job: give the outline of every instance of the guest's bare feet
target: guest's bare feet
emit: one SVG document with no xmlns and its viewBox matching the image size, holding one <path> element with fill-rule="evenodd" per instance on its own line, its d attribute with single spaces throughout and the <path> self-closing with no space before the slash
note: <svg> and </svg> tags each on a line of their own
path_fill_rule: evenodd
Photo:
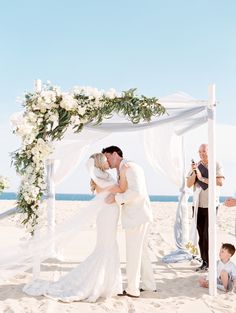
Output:
<svg viewBox="0 0 236 313">
<path fill-rule="evenodd" d="M 199 280 L 199 285 L 204 288 L 208 288 L 209 287 L 209 283 L 208 282 L 204 277 L 200 277 Z"/>
</svg>

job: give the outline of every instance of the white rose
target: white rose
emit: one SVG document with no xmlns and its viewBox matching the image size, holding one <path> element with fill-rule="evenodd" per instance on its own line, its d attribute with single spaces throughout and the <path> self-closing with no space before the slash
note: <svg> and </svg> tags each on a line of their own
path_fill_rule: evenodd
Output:
<svg viewBox="0 0 236 313">
<path fill-rule="evenodd" d="M 0 191 L 5 189 L 8 188 L 9 188 L 9 182 L 8 178 L 4 176 L 0 176 Z"/>
<path fill-rule="evenodd" d="M 48 107 L 49 109 L 53 107 L 54 107 L 54 103 L 56 100 L 56 95 L 54 91 L 50 90 L 45 90 L 47 91 L 43 91 L 41 94 L 41 96 L 44 100 L 47 105 L 47 109 Z"/>
<path fill-rule="evenodd" d="M 49 116 L 48 120 L 52 122 L 53 122 L 52 129 L 55 129 L 59 124 L 59 116 L 57 112 L 53 113 L 52 112 Z"/>
<path fill-rule="evenodd" d="M 73 89 L 73 93 L 77 94 L 81 94 L 83 92 L 84 88 L 83 86 L 75 86 Z"/>
<path fill-rule="evenodd" d="M 86 112 L 86 107 L 78 107 L 78 112 L 80 115 L 84 115 Z"/>
<path fill-rule="evenodd" d="M 43 122 L 43 118 L 39 117 L 37 120 L 37 125 L 39 125 Z"/>
<path fill-rule="evenodd" d="M 102 101 L 101 102 L 99 98 L 96 98 L 94 103 L 96 107 L 102 107 L 103 104 Z"/>
<path fill-rule="evenodd" d="M 27 118 L 29 122 L 34 123 L 36 122 L 38 117 L 37 114 L 36 114 L 33 112 L 27 112 L 26 114 L 26 118 Z"/>
<path fill-rule="evenodd" d="M 102 97 L 102 92 L 97 89 L 98 88 L 94 88 L 90 90 L 90 96 L 95 97 L 93 98 L 98 98 L 98 99 Z"/>
<path fill-rule="evenodd" d="M 113 99 L 118 96 L 118 94 L 115 89 L 112 88 L 110 89 L 107 91 L 106 91 L 104 95 L 108 98 L 111 99 Z"/>
<path fill-rule="evenodd" d="M 26 135 L 23 140 L 23 145 L 26 146 L 32 143 L 35 139 L 37 135 L 37 134 L 38 133 L 33 130 L 31 133 Z"/>
<path fill-rule="evenodd" d="M 32 130 L 33 132 L 34 125 L 29 123 L 24 122 L 26 123 L 24 124 L 18 125 L 18 126 L 15 132 L 16 132 L 16 134 L 22 137 L 24 137 L 30 134 L 31 134 Z"/>
<path fill-rule="evenodd" d="M 77 125 L 81 123 L 80 118 L 79 116 L 72 116 L 71 118 L 71 122 L 73 125 Z"/>
<path fill-rule="evenodd" d="M 21 136 L 19 137 L 24 137 L 31 133 L 33 131 L 34 125 L 34 124 L 29 121 L 28 115 L 22 112 L 14 114 L 11 118 L 11 122 L 13 129 L 17 135 Z"/>
<path fill-rule="evenodd" d="M 62 95 L 62 99 L 60 103 L 60 107 L 61 107 L 68 111 L 72 110 L 76 108 L 77 108 L 77 102 L 72 95 L 68 94 L 69 93 L 65 93 Z"/>
</svg>

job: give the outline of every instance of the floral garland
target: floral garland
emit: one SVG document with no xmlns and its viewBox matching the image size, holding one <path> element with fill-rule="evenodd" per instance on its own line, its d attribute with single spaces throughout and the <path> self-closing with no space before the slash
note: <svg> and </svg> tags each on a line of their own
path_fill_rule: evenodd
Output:
<svg viewBox="0 0 236 313">
<path fill-rule="evenodd" d="M 143 121 L 148 122 L 155 116 L 159 116 L 165 113 L 165 109 L 158 101 L 155 97 L 150 98 L 143 96 L 139 96 L 135 95 L 136 89 L 130 89 L 119 94 L 113 89 L 108 90 L 107 92 L 89 87 L 75 87 L 71 93 L 62 92 L 59 87 L 48 85 L 43 85 L 41 92 L 26 93 L 24 97 L 23 104 L 25 108 L 25 112 L 12 121 L 14 128 L 13 132 L 22 138 L 22 147 L 13 154 L 13 163 L 16 167 L 16 171 L 22 176 L 22 180 L 18 194 L 18 200 L 17 204 L 19 209 L 23 214 L 22 223 L 30 227 L 32 233 L 37 222 L 42 197 L 46 189 L 45 180 L 45 160 L 53 152 L 52 141 L 62 139 L 64 134 L 69 126 L 72 126 L 76 133 L 80 132 L 86 124 L 93 122 L 98 125 L 105 119 L 112 117 L 113 113 L 120 113 L 127 117 L 132 123 L 136 124 Z"/>
<path fill-rule="evenodd" d="M 4 176 L 0 176 L 0 195 L 5 189 L 9 188 L 9 182 L 8 178 Z"/>
</svg>

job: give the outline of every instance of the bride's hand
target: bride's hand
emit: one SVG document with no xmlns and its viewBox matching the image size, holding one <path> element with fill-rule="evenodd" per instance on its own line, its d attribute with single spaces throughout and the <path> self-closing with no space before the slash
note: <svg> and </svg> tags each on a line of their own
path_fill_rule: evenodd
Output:
<svg viewBox="0 0 236 313">
<path fill-rule="evenodd" d="M 105 202 L 108 204 L 111 204 L 115 202 L 115 195 L 111 193 L 112 194 L 110 194 L 105 198 Z"/>
<path fill-rule="evenodd" d="M 114 193 L 121 192 L 120 189 L 121 188 L 117 185 L 115 185 L 111 186 L 108 190 L 109 192 Z"/>
</svg>

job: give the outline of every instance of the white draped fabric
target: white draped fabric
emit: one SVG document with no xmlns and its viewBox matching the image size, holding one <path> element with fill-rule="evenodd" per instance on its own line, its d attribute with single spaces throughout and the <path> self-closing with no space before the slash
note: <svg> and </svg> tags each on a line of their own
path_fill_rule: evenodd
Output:
<svg viewBox="0 0 236 313">
<path fill-rule="evenodd" d="M 194 99 L 190 96 L 182 92 L 179 92 L 159 99 L 159 101 L 166 109 L 167 114 L 162 116 L 153 118 L 151 122 L 143 122 L 136 124 L 132 124 L 126 117 L 116 114 L 111 118 L 99 125 L 89 124 L 84 127 L 83 131 L 78 134 L 73 133 L 73 129 L 68 129 L 62 141 L 54 142 L 54 151 L 50 158 L 55 164 L 53 172 L 50 178 L 54 180 L 55 185 L 60 184 L 80 163 L 84 158 L 89 147 L 94 143 L 114 132 L 121 132 L 138 131 L 142 133 L 144 141 L 144 147 L 148 160 L 153 167 L 155 171 L 160 171 L 166 175 L 180 190 L 180 199 L 176 215 L 175 231 L 174 231 L 177 248 L 184 251 L 184 246 L 188 239 L 187 214 L 187 198 L 185 190 L 185 177 L 183 137 L 184 133 L 207 122 L 207 102 Z M 52 201 L 49 196 L 48 202 L 49 212 Z M 18 124 L 14 115 L 14 123 Z M 17 118 L 20 123 L 20 116 Z"/>
<path fill-rule="evenodd" d="M 95 167 L 93 158 L 87 161 L 88 173 L 94 180 L 104 191 L 96 195 L 94 199 L 90 201 L 75 214 L 70 218 L 57 226 L 55 231 L 49 239 L 48 233 L 44 231 L 43 227 L 39 229 L 40 227 L 36 229 L 36 235 L 28 239 L 23 237 L 24 236 L 23 232 L 18 233 L 12 244 L 7 246 L 7 251 L 0 257 L 0 280 L 7 279 L 32 267 L 32 265 L 39 270 L 39 263 L 47 258 L 51 256 L 51 247 L 54 243 L 59 250 L 69 244 L 71 240 L 82 230 L 89 226 L 104 208 L 106 206 L 110 206 L 105 204 L 104 199 L 109 193 L 107 189 L 115 184 L 115 181 L 110 174 L 103 172 Z M 116 210 L 118 213 L 118 206 L 116 205 Z"/>
<path fill-rule="evenodd" d="M 54 151 L 52 155 L 51 154 L 51 159 L 56 160 L 56 163 L 54 177 L 55 186 L 61 183 L 80 163 L 83 160 L 90 145 L 108 135 L 107 132 L 102 132 L 104 131 L 97 132 L 94 130 L 89 130 L 83 131 L 78 134 L 74 134 L 70 128 L 66 135 L 64 140 L 54 142 Z"/>
<path fill-rule="evenodd" d="M 1 243 L 1 247 L 4 247 L 5 253 L 0 256 L 0 280 L 7 279 L 32 267 L 32 264 L 38 267 L 38 263 L 51 256 L 51 247 L 54 243 L 59 251 L 70 244 L 73 245 L 73 239 L 80 231 L 88 229 L 100 212 L 100 211 L 104 209 L 104 199 L 108 194 L 107 190 L 97 195 L 94 199 L 90 201 L 84 206 L 80 208 L 78 212 L 68 219 L 57 225 L 55 232 L 51 238 L 49 238 L 48 233 L 44 231 L 43 227 L 39 230 L 37 232 L 36 236 L 25 238 L 22 228 L 15 236 L 17 236 L 11 240 L 12 244 Z M 79 249 L 79 247 L 74 247 L 75 249 Z"/>
<path fill-rule="evenodd" d="M 55 150 L 51 158 L 58 160 L 60 165 L 56 167 L 54 180 L 56 185 L 63 181 L 80 163 L 83 159 L 89 146 L 103 138 L 114 132 L 143 131 L 147 129 L 154 129 L 154 132 L 159 132 L 161 136 L 157 134 L 159 142 L 159 151 L 167 148 L 166 143 L 171 137 L 171 143 L 169 146 L 170 154 L 169 158 L 173 160 L 171 170 L 169 164 L 164 164 L 161 160 L 157 161 L 155 154 L 151 163 L 152 151 L 148 158 L 152 165 L 158 166 L 158 170 L 160 170 L 166 174 L 176 186 L 181 186 L 181 181 L 179 184 L 179 171 L 183 171 L 183 166 L 176 171 L 175 164 L 177 158 L 179 165 L 182 161 L 182 153 L 181 140 L 179 136 L 185 132 L 203 124 L 207 122 L 207 111 L 206 102 L 196 100 L 184 93 L 180 92 L 166 97 L 160 98 L 159 101 L 167 110 L 167 114 L 155 118 L 150 122 L 145 122 L 137 124 L 133 124 L 124 117 L 116 114 L 110 119 L 106 120 L 100 125 L 89 124 L 78 134 L 73 133 L 72 128 L 67 131 L 63 140 L 54 143 Z M 152 145 L 145 144 L 145 149 L 148 155 L 149 149 L 153 148 Z M 148 140 L 148 135 L 144 135 L 144 141 Z M 163 135 L 165 131 L 169 132 L 164 136 Z M 166 154 L 163 150 L 164 155 L 166 159 Z M 161 163 L 157 165 L 160 161 Z"/>
<path fill-rule="evenodd" d="M 188 210 L 187 203 L 188 197 L 186 193 L 185 182 L 185 168 L 184 163 L 183 140 L 183 136 L 176 135 L 173 124 L 168 124 L 161 127 L 145 131 L 145 138 L 144 142 L 147 158 L 153 168 L 156 172 L 160 171 L 172 181 L 176 187 L 178 187 L 180 192 L 179 203 L 177 208 L 175 225 L 174 227 L 175 239 L 177 248 L 181 249 L 185 249 L 185 245 L 188 241 Z M 171 257 L 170 261 L 174 261 L 173 257 Z M 161 136 L 164 132 L 165 136 Z"/>
<path fill-rule="evenodd" d="M 166 97 L 160 98 L 159 101 L 167 110 L 167 114 L 155 118 L 150 122 L 144 122 L 137 124 L 133 124 L 124 117 L 116 114 L 111 119 L 105 120 L 102 124 L 98 125 L 88 124 L 81 133 L 75 134 L 71 128 L 67 131 L 63 140 L 59 142 L 54 143 L 55 149 L 52 158 L 58 161 L 55 170 L 54 181 L 56 186 L 63 181 L 80 163 L 83 159 L 89 146 L 112 133 L 117 132 L 139 131 L 142 135 L 144 143 L 144 147 L 147 158 L 155 171 L 160 171 L 166 175 L 180 191 L 179 203 L 176 214 L 176 221 L 174 231 L 177 248 L 183 249 L 188 240 L 188 226 L 187 203 L 188 198 L 185 188 L 185 172 L 184 157 L 183 134 L 190 130 L 199 126 L 207 122 L 207 105 L 206 101 L 199 101 L 182 92 L 179 92 Z"/>
</svg>

